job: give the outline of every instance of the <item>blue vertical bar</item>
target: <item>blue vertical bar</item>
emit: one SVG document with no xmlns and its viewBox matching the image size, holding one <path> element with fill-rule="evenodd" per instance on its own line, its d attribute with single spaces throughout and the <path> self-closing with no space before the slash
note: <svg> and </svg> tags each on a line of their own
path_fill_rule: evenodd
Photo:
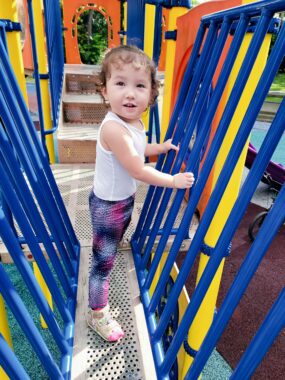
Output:
<svg viewBox="0 0 285 380">
<path fill-rule="evenodd" d="M 44 0 L 44 5 L 45 27 L 47 42 L 48 53 L 47 55 L 48 59 L 49 71 L 50 88 L 52 104 L 53 124 L 54 128 L 58 126 L 58 121 L 61 93 L 63 83 L 64 65 L 64 58 L 63 53 L 64 49 L 62 37 L 62 24 L 60 12 L 60 2 L 57 0 L 48 1 Z M 46 131 L 47 134 L 50 131 Z"/>
<path fill-rule="evenodd" d="M 142 50 L 144 49 L 144 38 L 145 16 L 145 0 L 128 0 L 127 3 L 127 44 L 136 46 Z"/>
<path fill-rule="evenodd" d="M 154 112 L 154 106 L 152 107 L 150 107 L 149 116 L 149 124 L 147 134 L 148 139 L 148 143 L 152 143 L 153 126 Z"/>
<path fill-rule="evenodd" d="M 34 75 L 36 87 L 36 92 L 38 109 L 40 129 L 42 145 L 46 156 L 48 159 L 48 152 L 46 146 L 45 135 L 44 133 L 45 127 L 44 123 L 43 110 L 41 93 L 40 80 L 40 75 L 38 66 L 38 62 L 36 42 L 34 19 L 32 5 L 32 0 L 27 0 L 29 19 L 30 33 L 31 39 L 32 51 L 34 71 Z"/>
<path fill-rule="evenodd" d="M 159 113 L 158 106 L 157 102 L 156 102 L 153 108 L 154 108 L 153 113 L 154 111 L 154 116 L 155 130 L 156 142 L 159 143 L 160 143 L 160 128 Z"/>
<path fill-rule="evenodd" d="M 162 33 L 162 6 L 158 4 L 156 5 L 155 14 L 155 19 L 154 32 L 153 51 L 153 60 L 155 63 L 157 68 L 159 61 L 160 53 L 161 53 Z"/>
<path fill-rule="evenodd" d="M 159 60 L 161 47 L 162 35 L 162 5 L 156 5 L 155 10 L 154 36 L 153 47 L 153 60 L 157 68 Z M 154 105 L 150 109 L 149 127 L 148 130 L 150 135 L 148 141 L 150 142 L 152 141 L 153 127 L 153 122 L 155 126 L 155 130 L 156 142 L 159 143 L 160 141 L 160 125 L 157 100 Z"/>
</svg>

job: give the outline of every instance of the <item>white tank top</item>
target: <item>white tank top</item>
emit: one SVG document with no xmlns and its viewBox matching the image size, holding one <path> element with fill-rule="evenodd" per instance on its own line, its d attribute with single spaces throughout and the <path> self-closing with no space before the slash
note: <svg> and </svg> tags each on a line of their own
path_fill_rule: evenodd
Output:
<svg viewBox="0 0 285 380">
<path fill-rule="evenodd" d="M 109 151 L 104 148 L 101 143 L 100 138 L 102 127 L 107 121 L 115 121 L 124 126 L 129 132 L 132 138 L 134 146 L 142 160 L 144 163 L 144 155 L 146 147 L 146 134 L 144 129 L 140 130 L 125 122 L 112 112 L 108 112 L 101 124 L 98 135 L 96 150 L 96 156 L 95 171 L 93 191 L 98 198 L 105 200 L 113 201 L 122 200 L 127 198 L 135 193 L 137 189 L 138 183 L 118 161 L 112 151 Z"/>
</svg>

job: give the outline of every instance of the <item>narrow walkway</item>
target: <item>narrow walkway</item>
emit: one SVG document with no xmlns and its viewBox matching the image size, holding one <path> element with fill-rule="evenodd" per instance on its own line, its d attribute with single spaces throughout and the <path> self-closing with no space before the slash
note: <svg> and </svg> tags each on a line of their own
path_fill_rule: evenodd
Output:
<svg viewBox="0 0 285 380">
<path fill-rule="evenodd" d="M 92 187 L 94 172 L 94 165 L 86 164 L 84 165 L 53 165 L 53 172 L 77 235 L 81 243 L 81 254 L 76 316 L 72 379 L 81 380 L 85 379 L 112 380 L 118 379 L 141 380 L 151 380 L 156 378 L 142 306 L 139 297 L 139 291 L 131 253 L 129 249 L 117 254 L 116 269 L 112 273 L 110 293 L 110 303 L 113 315 L 122 325 L 126 333 L 125 338 L 120 342 L 113 344 L 107 343 L 86 326 L 86 315 L 88 308 L 88 277 L 92 236 L 88 205 L 88 197 Z"/>
</svg>

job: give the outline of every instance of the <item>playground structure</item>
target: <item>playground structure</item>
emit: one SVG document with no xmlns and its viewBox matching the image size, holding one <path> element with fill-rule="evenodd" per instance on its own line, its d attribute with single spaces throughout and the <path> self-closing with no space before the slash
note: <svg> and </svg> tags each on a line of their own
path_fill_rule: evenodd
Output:
<svg viewBox="0 0 285 380">
<path fill-rule="evenodd" d="M 197 181 L 184 203 L 185 191 L 149 187 L 131 241 L 131 246 L 155 370 L 158 379 L 194 379 L 198 377 L 275 235 L 285 219 L 285 188 L 280 185 L 280 192 L 215 318 L 215 306 L 225 258 L 230 252 L 231 240 L 284 130 L 284 101 L 282 102 L 244 184 L 240 190 L 241 178 L 246 156 L 250 132 L 284 55 L 285 49 L 284 26 L 280 26 L 274 14 L 285 10 L 285 1 L 276 0 L 247 4 L 231 0 L 224 0 L 200 5 L 190 10 L 188 1 L 178 3 L 166 12 L 169 26 L 177 25 L 177 31 L 168 30 L 169 43 L 165 52 L 165 100 L 163 104 L 161 135 L 166 139 L 171 137 L 180 147 L 179 153 L 159 157 L 156 167 L 166 172 L 176 173 L 181 170 L 193 170 Z M 0 234 L 4 246 L 12 258 L 27 286 L 60 352 L 58 361 L 52 354 L 1 263 L 0 288 L 0 352 L 0 378 L 28 379 L 27 369 L 13 352 L 5 305 L 11 310 L 50 379 L 71 378 L 81 365 L 81 357 L 70 358 L 87 348 L 79 346 L 78 334 L 83 334 L 83 324 L 78 331 L 77 289 L 84 285 L 78 279 L 83 259 L 80 246 L 84 247 L 74 232 L 49 163 L 55 161 L 52 134 L 59 127 L 65 112 L 63 95 L 71 66 L 64 66 L 59 1 L 43 1 L 44 19 L 38 1 L 27 1 L 41 131 L 41 144 L 28 112 L 16 10 L 6 2 L 1 18 L 12 22 L 0 21 L 0 94 L 1 124 L 0 143 L 1 161 L 0 166 L 1 184 Z M 272 301 L 273 306 L 232 375 L 231 379 L 245 379 L 251 376 L 284 326 L 285 289 L 277 299 Z M 169 1 L 150 2 L 132 1 L 127 3 L 127 20 L 126 41 L 150 51 L 158 64 L 158 48 L 153 25 L 152 46 L 145 44 L 145 15 L 148 11 L 161 20 L 164 6 L 170 6 Z M 76 20 L 84 7 L 98 9 L 112 19 L 108 25 L 113 28 L 109 35 L 110 46 L 118 44 L 119 8 L 113 15 L 106 4 L 74 1 L 74 12 L 65 17 L 73 22 L 68 31 L 70 41 L 76 37 Z M 190 302 L 184 291 L 184 285 L 196 256 L 200 256 L 197 285 Z M 72 64 L 80 64 L 75 43 L 71 41 L 65 58 Z M 199 225 L 195 234 L 189 238 L 189 228 L 197 209 L 200 215 Z M 27 245 L 34 262 L 35 276 L 31 270 L 21 245 Z M 178 271 L 174 261 L 181 250 L 187 251 L 182 268 Z M 96 94 L 92 94 L 91 114 L 102 108 Z M 278 33 L 277 40 L 267 60 L 271 33 Z M 51 293 L 59 315 L 52 311 L 47 289 Z M 149 119 L 151 132 L 153 121 L 158 124 L 156 107 Z M 79 114 L 88 107 L 79 105 Z M 90 150 L 96 148 L 96 137 Z M 62 8 L 70 9 L 65 1 Z M 43 25 L 45 23 L 46 51 Z M 78 289 L 80 296 L 85 290 Z"/>
</svg>

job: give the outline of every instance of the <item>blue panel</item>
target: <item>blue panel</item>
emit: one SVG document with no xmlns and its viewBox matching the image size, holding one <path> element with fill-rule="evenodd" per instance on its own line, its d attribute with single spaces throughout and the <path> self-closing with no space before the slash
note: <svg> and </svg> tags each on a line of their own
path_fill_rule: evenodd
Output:
<svg viewBox="0 0 285 380">
<path fill-rule="evenodd" d="M 54 129 L 58 126 L 61 95 L 63 82 L 64 64 L 64 50 L 62 34 L 63 28 L 60 7 L 60 0 L 44 0 L 44 7 L 45 27 L 47 44 L 48 54 L 47 53 L 49 70 L 50 88 L 50 94 L 51 96 L 53 121 Z M 53 132 L 51 131 L 46 131 L 46 134 Z"/>
<path fill-rule="evenodd" d="M 127 45 L 134 45 L 138 47 L 143 50 L 144 48 L 144 36 L 145 14 L 145 0 L 129 0 L 127 3 Z"/>
</svg>

